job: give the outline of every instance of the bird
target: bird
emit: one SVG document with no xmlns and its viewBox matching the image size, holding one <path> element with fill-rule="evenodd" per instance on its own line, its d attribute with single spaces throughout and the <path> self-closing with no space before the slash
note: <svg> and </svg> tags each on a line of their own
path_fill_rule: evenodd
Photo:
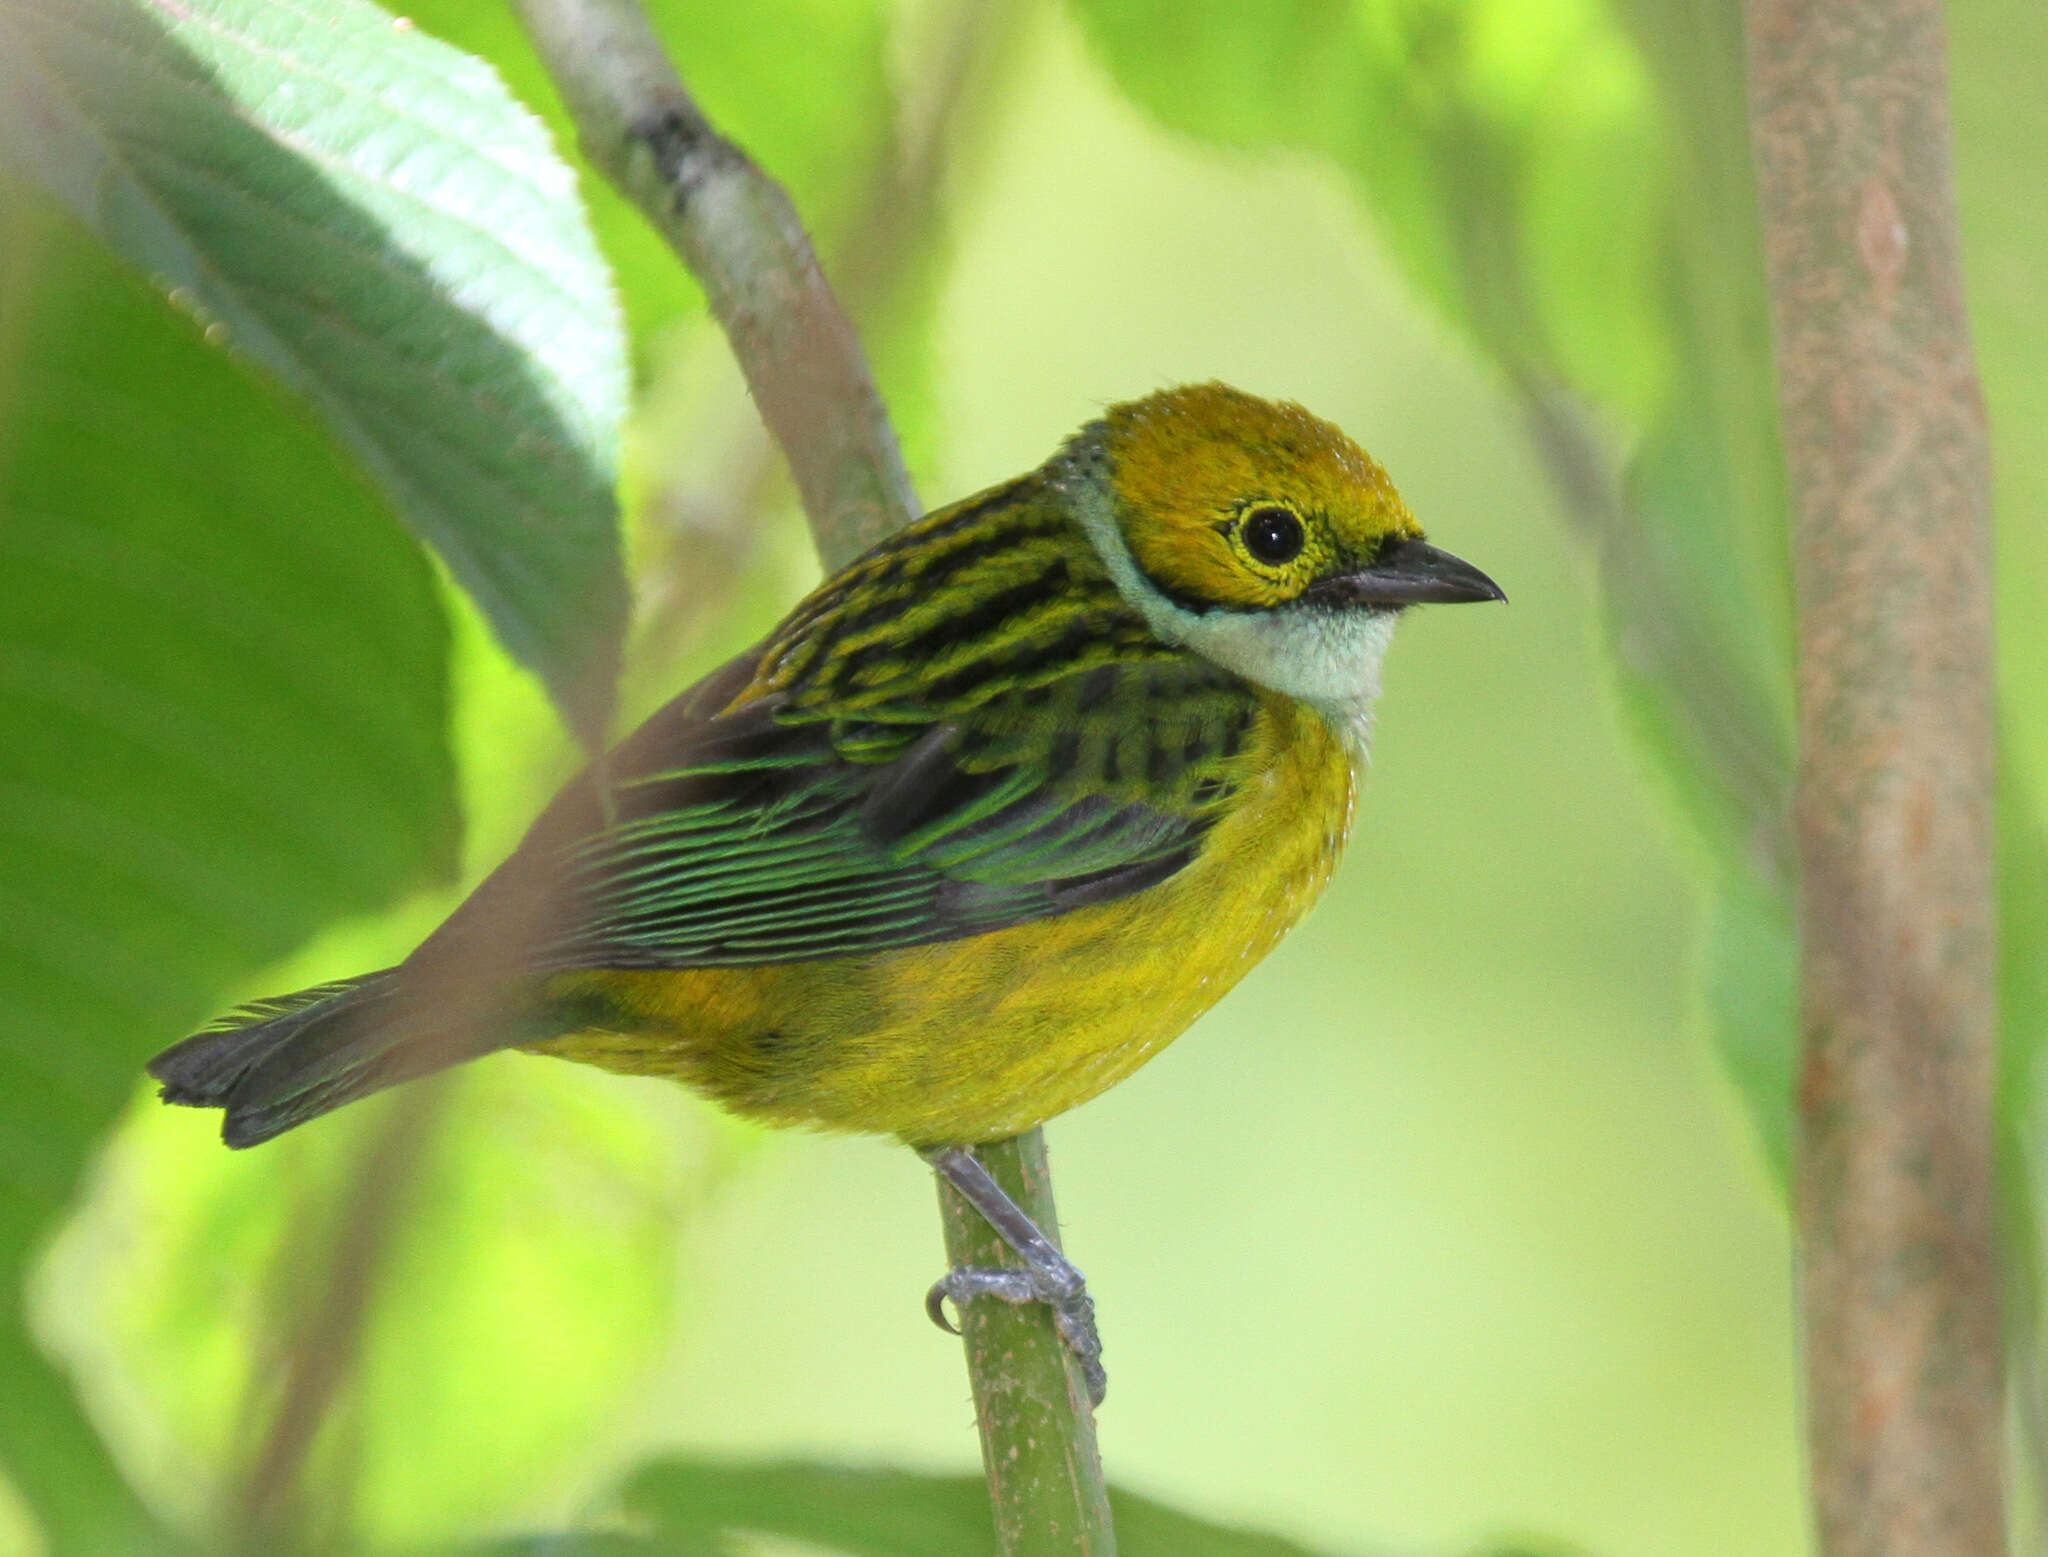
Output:
<svg viewBox="0 0 2048 1557">
<path fill-rule="evenodd" d="M 1300 407 L 1212 382 L 1173 387 L 1106 408 L 1036 469 L 913 521 L 825 580 L 760 641 L 662 707 L 553 799 L 512 854 L 399 965 L 237 1008 L 150 1062 L 165 1102 L 221 1110 L 224 1142 L 246 1148 L 389 1085 L 507 1047 L 683 1082 L 738 1113 L 768 1122 L 898 1136 L 965 1194 L 1024 1260 L 1023 1270 L 953 1271 L 931 1290 L 931 1312 L 983 1296 L 1052 1303 L 1100 1398 L 1100 1349 L 1082 1276 L 987 1175 L 971 1148 L 1024 1133 L 1120 1082 L 1194 1022 L 1282 939 L 1322 893 L 1350 833 L 1387 647 L 1399 616 L 1415 604 L 1506 600 L 1486 573 L 1431 544 L 1381 465 L 1335 426 Z"/>
</svg>

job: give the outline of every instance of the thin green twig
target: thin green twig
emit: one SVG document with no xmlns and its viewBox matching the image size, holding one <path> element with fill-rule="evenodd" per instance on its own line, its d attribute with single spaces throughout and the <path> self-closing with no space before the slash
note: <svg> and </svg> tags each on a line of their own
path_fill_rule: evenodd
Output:
<svg viewBox="0 0 2048 1557">
<path fill-rule="evenodd" d="M 977 1419 L 1002 1557 L 1111 1557 L 1116 1547 L 1097 1449 L 1092 1410 L 1079 1364 L 1054 1329 L 1043 1303 L 1019 1307 L 987 1299 L 966 1306 L 960 1324 L 977 1403 Z M 1049 1237 L 1058 1242 L 1057 1215 L 1041 1130 L 976 1148 L 975 1154 L 999 1184 Z M 954 1267 L 1018 1266 L 1021 1262 L 978 1213 L 942 1178 L 938 1180 L 948 1259 Z"/>
</svg>

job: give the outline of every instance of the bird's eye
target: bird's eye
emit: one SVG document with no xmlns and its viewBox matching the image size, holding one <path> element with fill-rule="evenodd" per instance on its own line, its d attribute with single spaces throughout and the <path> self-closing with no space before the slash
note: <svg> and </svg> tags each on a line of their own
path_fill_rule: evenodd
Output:
<svg viewBox="0 0 2048 1557">
<path fill-rule="evenodd" d="M 1241 522 L 1241 533 L 1245 546 L 1254 558 L 1263 563 L 1276 566 L 1287 563 L 1300 554 L 1306 540 L 1301 520 L 1287 508 L 1266 506 L 1252 510 Z"/>
</svg>

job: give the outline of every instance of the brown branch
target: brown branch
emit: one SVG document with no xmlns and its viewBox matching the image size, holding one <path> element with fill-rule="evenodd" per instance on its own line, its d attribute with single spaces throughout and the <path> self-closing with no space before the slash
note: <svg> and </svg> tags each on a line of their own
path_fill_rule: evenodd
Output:
<svg viewBox="0 0 2048 1557">
<path fill-rule="evenodd" d="M 774 437 L 790 460 L 821 555 L 832 569 L 915 516 L 916 502 L 858 339 L 819 271 L 813 251 L 784 193 L 704 119 L 682 85 L 635 0 L 515 0 L 523 18 L 566 97 L 588 154 L 658 225 L 702 283 Z M 1048 1306 L 1034 1303 L 1005 1316 L 969 1315 L 970 1337 L 990 1325 L 1058 1366 L 1019 1370 L 993 1349 L 970 1345 L 968 1355 L 995 1519 L 1008 1553 L 1076 1552 L 1111 1557 L 1114 1544 L 1086 1392 L 1076 1392 L 1069 1358 Z M 977 1149 L 983 1162 L 1039 1227 L 1056 1226 L 1041 1132 Z M 1064 1478 L 1019 1477 L 1008 1459 L 1010 1448 L 1027 1442 L 1069 1468 Z M 955 1230 L 947 1200 L 949 1253 L 972 1241 L 965 1229 Z M 877 266 L 902 260 L 878 253 Z"/>
<path fill-rule="evenodd" d="M 2002 1369 L 1993 1224 L 1991 1121 L 1994 1071 L 1993 698 L 1987 438 L 1961 293 L 1945 93 L 1945 44 L 1939 0 L 1748 0 L 1750 108 L 1775 325 L 1780 398 L 1794 494 L 1801 745 L 1796 810 L 1802 872 L 1803 1054 L 1798 1195 L 1812 1471 L 1823 1551 L 1830 1557 L 1975 1557 L 2004 1551 Z"/>
<path fill-rule="evenodd" d="M 764 420 L 788 459 L 828 568 L 836 568 L 913 517 L 918 504 L 858 339 L 827 284 L 800 220 L 783 189 L 709 123 L 679 79 L 636 0 L 516 0 L 518 9 L 575 119 L 586 154 L 642 209 L 696 275 L 728 336 Z"/>
<path fill-rule="evenodd" d="M 947 174 L 985 142 L 997 76 L 1015 55 L 1012 47 L 1028 8 L 1016 0 L 978 0 L 950 8 L 942 27 L 906 73 L 920 83 L 926 110 L 909 123 L 895 115 L 860 176 L 849 227 L 831 248 L 835 291 L 862 329 L 888 331 L 936 282 L 930 257 L 942 248 L 941 194 Z M 724 428 L 709 457 L 699 438 L 680 439 L 666 452 L 644 504 L 660 549 L 640 570 L 636 660 L 668 665 L 682 645 L 704 632 L 747 562 L 779 487 L 777 448 L 753 421 L 743 429 Z"/>
</svg>

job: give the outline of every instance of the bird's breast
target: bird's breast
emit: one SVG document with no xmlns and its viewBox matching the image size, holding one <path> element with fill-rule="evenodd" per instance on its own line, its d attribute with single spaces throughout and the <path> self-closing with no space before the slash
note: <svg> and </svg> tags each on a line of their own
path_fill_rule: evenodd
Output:
<svg viewBox="0 0 2048 1557">
<path fill-rule="evenodd" d="M 1012 1136 L 1094 1096 L 1130 1073 L 1185 1029 L 1267 954 L 1320 896 L 1349 833 L 1355 781 L 1349 745 L 1321 715 L 1288 699 L 1266 695 L 1252 729 L 1253 775 L 1206 834 L 1196 858 L 1168 880 L 1123 899 L 965 939 L 864 956 L 759 967 L 575 974 L 625 1015 L 613 1031 L 578 1033 L 544 1047 L 611 1068 L 676 1076 L 742 1111 L 784 1121 L 899 1135 L 917 1144 L 967 1143 Z"/>
</svg>

